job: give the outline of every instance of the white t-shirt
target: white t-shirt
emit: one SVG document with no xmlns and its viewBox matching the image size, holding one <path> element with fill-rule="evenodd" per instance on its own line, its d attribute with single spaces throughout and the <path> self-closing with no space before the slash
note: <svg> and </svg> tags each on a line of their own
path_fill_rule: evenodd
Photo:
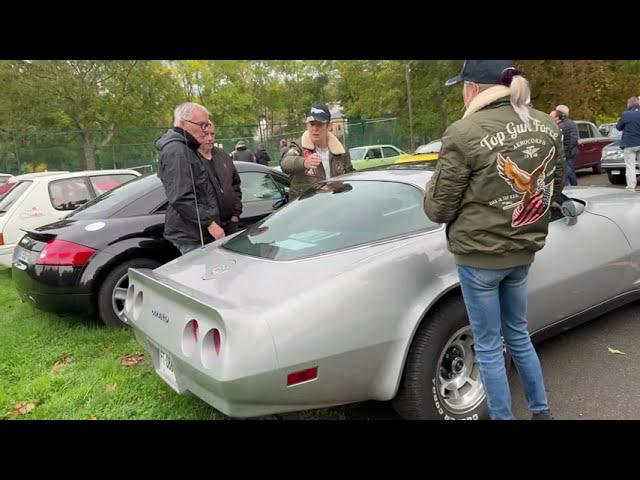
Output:
<svg viewBox="0 0 640 480">
<path fill-rule="evenodd" d="M 325 171 L 326 176 L 326 180 L 330 178 L 330 167 L 329 163 L 330 153 L 329 148 L 324 148 L 316 147 L 316 152 L 320 155 L 323 166 Z"/>
</svg>

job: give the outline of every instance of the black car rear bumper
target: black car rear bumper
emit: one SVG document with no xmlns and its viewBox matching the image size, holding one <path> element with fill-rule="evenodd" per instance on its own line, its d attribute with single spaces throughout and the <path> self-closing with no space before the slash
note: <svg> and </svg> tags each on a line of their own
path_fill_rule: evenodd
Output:
<svg viewBox="0 0 640 480">
<path fill-rule="evenodd" d="M 91 291 L 86 288 L 79 287 L 79 280 L 82 273 L 83 267 L 58 266 L 45 266 L 26 263 L 17 260 L 19 252 L 14 255 L 12 267 L 12 276 L 13 282 L 21 298 L 41 310 L 63 313 L 92 313 L 92 298 Z M 22 249 L 18 245 L 15 249 Z"/>
</svg>

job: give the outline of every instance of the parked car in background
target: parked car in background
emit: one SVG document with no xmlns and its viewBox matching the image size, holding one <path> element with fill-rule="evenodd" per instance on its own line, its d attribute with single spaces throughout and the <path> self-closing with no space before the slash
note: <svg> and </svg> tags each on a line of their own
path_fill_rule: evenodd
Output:
<svg viewBox="0 0 640 480">
<path fill-rule="evenodd" d="M 356 147 L 349 149 L 350 156 L 352 165 L 355 170 L 359 170 L 388 165 L 394 164 L 398 158 L 408 156 L 408 154 L 393 145 L 371 145 L 367 146 Z"/>
<path fill-rule="evenodd" d="M 4 185 L 14 176 L 10 174 L 0 173 L 0 186 Z"/>
<path fill-rule="evenodd" d="M 616 140 L 620 140 L 622 136 L 622 131 L 618 131 L 616 127 L 617 123 L 604 123 L 606 124 L 601 124 L 598 128 L 599 131 L 603 136 L 615 139 Z"/>
<path fill-rule="evenodd" d="M 104 324 L 121 327 L 125 296 L 128 285 L 128 268 L 154 268 L 180 255 L 172 243 L 163 238 L 167 201 L 163 185 L 155 173 L 123 185 L 80 207 L 63 220 L 31 230 L 21 239 L 13 257 L 13 280 L 21 297 L 40 309 L 61 312 L 97 313 Z M 289 181 L 288 177 L 260 164 L 234 161 L 240 175 L 243 194 L 243 212 L 240 219 L 240 228 L 253 224 L 286 203 Z"/>
<path fill-rule="evenodd" d="M 600 162 L 602 155 L 602 149 L 615 141 L 613 138 L 603 136 L 592 122 L 576 120 L 575 122 L 577 126 L 579 139 L 579 150 L 573 161 L 575 170 L 587 168 L 592 168 L 594 173 L 601 173 Z"/>
<path fill-rule="evenodd" d="M 106 170 L 71 172 L 41 172 L 16 176 L 14 187 L 0 198 L 0 268 L 7 268 L 11 266 L 12 255 L 16 244 L 26 230 L 35 228 L 62 218 L 78 207 L 121 184 L 140 176 L 135 170 L 119 169 L 121 170 Z"/>
<path fill-rule="evenodd" d="M 398 158 L 395 163 L 397 164 L 430 161 L 436 162 L 438 160 L 440 151 L 442 147 L 442 140 L 436 140 L 427 144 L 419 146 L 415 151 L 413 155 Z"/>
<path fill-rule="evenodd" d="M 624 160 L 623 149 L 620 148 L 620 141 L 618 140 L 604 147 L 602 151 L 601 165 L 601 169 L 606 172 L 609 180 L 612 184 L 621 185 L 626 183 L 626 165 Z M 638 165 L 636 163 L 636 175 L 640 175 L 640 170 Z"/>
<path fill-rule="evenodd" d="M 401 416 L 412 419 L 487 419 L 485 397 L 453 255 L 447 250 L 445 225 L 431 222 L 423 211 L 424 187 L 433 172 L 393 166 L 389 169 L 349 173 L 321 183 L 273 215 L 233 237 L 225 238 L 154 270 L 131 269 L 124 311 L 141 345 L 148 350 L 157 374 L 178 393 L 192 392 L 228 416 L 246 417 L 370 400 L 392 401 Z M 563 209 L 552 207 L 546 247 L 537 253 L 529 277 L 528 324 L 536 342 L 638 298 L 640 242 L 640 196 L 617 189 L 598 187 L 577 187 L 564 189 L 571 199 Z"/>
</svg>

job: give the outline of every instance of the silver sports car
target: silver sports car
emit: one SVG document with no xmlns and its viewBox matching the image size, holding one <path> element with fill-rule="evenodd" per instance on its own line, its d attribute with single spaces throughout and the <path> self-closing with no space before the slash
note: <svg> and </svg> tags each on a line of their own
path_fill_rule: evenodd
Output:
<svg viewBox="0 0 640 480">
<path fill-rule="evenodd" d="M 453 258 L 446 248 L 445 226 L 431 222 L 423 212 L 423 189 L 433 171 L 398 166 L 394 169 L 351 173 L 320 184 L 290 204 L 245 231 L 204 247 L 154 270 L 131 269 L 125 310 L 139 342 L 150 351 L 157 374 L 178 393 L 191 392 L 230 417 L 247 417 L 371 400 L 391 400 L 402 417 L 414 419 L 477 419 L 486 417 L 486 402 Z M 575 187 L 564 192 L 574 200 L 574 209 L 553 209 L 546 247 L 538 253 L 530 272 L 529 323 L 534 339 L 540 340 L 640 297 L 640 195 L 609 188 Z"/>
</svg>

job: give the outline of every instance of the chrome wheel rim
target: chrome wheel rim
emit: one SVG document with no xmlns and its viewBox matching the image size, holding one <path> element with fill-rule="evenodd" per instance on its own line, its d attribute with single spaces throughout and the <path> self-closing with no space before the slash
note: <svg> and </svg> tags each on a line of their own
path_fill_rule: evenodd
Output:
<svg viewBox="0 0 640 480">
<path fill-rule="evenodd" d="M 127 323 L 124 313 L 124 307 L 128 288 L 129 284 L 128 278 L 128 274 L 125 273 L 117 282 L 112 292 L 112 307 L 116 315 L 123 323 Z"/>
<path fill-rule="evenodd" d="M 477 407 L 485 398 L 485 392 L 481 381 L 480 372 L 475 353 L 473 337 L 470 326 L 466 326 L 453 334 L 449 339 L 440 354 L 437 366 L 436 376 L 436 392 L 440 401 L 451 413 L 460 414 L 468 413 Z"/>
</svg>

